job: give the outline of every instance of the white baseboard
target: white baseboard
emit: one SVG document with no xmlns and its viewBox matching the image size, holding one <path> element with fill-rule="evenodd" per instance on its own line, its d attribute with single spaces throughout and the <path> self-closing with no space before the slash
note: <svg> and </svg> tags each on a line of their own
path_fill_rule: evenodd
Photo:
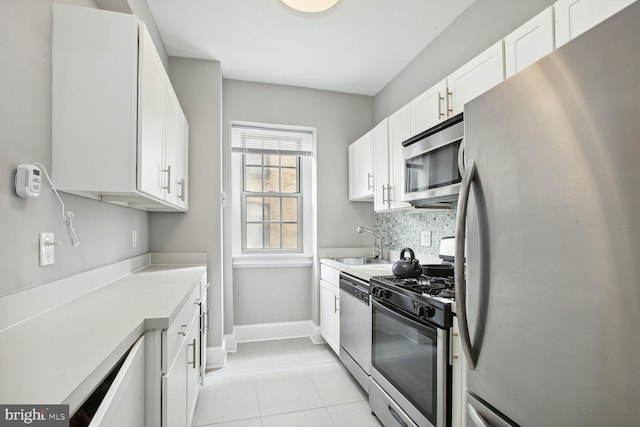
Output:
<svg viewBox="0 0 640 427">
<path fill-rule="evenodd" d="M 223 345 L 218 347 L 209 347 L 207 350 L 207 368 L 220 368 L 225 366 L 227 353 L 234 353 L 237 349 L 237 343 L 275 340 L 305 337 L 309 337 L 314 344 L 321 344 L 325 342 L 320 333 L 320 327 L 314 324 L 310 319 L 306 321 L 285 322 L 262 324 L 244 325 L 234 326 L 234 334 L 225 334 L 223 340 Z"/>
<path fill-rule="evenodd" d="M 316 325 L 310 320 L 305 321 L 283 322 L 275 323 L 244 325 L 235 326 L 234 331 L 235 341 L 239 343 L 246 342 L 264 341 L 304 337 L 312 337 L 316 335 Z"/>
<path fill-rule="evenodd" d="M 216 347 L 207 347 L 207 353 L 206 368 L 209 369 L 223 368 L 226 364 L 226 352 L 223 345 Z"/>
</svg>

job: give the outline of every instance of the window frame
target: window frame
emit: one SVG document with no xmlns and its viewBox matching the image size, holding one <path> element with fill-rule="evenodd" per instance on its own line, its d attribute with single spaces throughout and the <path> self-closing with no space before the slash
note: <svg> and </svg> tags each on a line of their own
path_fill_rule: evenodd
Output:
<svg viewBox="0 0 640 427">
<path fill-rule="evenodd" d="M 309 139 L 310 144 L 305 146 L 310 149 L 299 156 L 300 165 L 299 188 L 302 199 L 301 208 L 299 212 L 302 217 L 299 228 L 302 239 L 301 252 L 269 252 L 261 251 L 249 253 L 242 253 L 242 213 L 243 171 L 242 152 L 230 148 L 230 178 L 229 195 L 222 193 L 222 204 L 230 203 L 231 227 L 230 237 L 231 241 L 232 263 L 232 268 L 265 268 L 306 267 L 311 266 L 316 255 L 317 229 L 317 200 L 316 129 L 311 127 L 272 124 L 231 120 L 230 125 L 230 138 L 229 145 L 233 146 L 234 140 L 233 136 L 235 127 L 263 128 L 269 130 L 278 130 L 300 132 L 304 132 Z M 281 154 L 291 154 L 289 151 Z"/>
<path fill-rule="evenodd" d="M 254 153 L 250 154 L 262 156 L 261 168 L 262 168 L 262 192 L 251 191 L 247 191 L 246 172 L 247 163 L 246 160 L 247 153 L 242 153 L 242 184 L 241 205 L 241 254 L 295 254 L 304 252 L 304 239 L 303 204 L 302 187 L 301 183 L 302 177 L 302 156 L 295 156 L 288 154 L 285 156 L 295 157 L 296 163 L 296 167 L 286 166 L 282 166 L 282 155 L 278 154 L 279 162 L 277 167 L 280 171 L 279 176 L 279 189 L 282 190 L 282 169 L 296 169 L 296 192 L 283 192 L 265 191 L 265 176 L 264 172 L 267 166 L 265 164 L 265 156 L 269 155 L 273 156 L 276 154 Z M 247 199 L 250 197 L 261 198 L 279 198 L 281 204 L 280 217 L 278 221 L 267 221 L 264 217 L 264 211 L 262 221 L 249 221 L 247 218 Z M 263 248 L 248 248 L 247 240 L 248 234 L 247 228 L 250 223 L 263 224 Z M 282 248 L 282 224 L 297 224 L 297 243 L 295 248 Z M 267 224 L 280 224 L 280 248 L 266 248 L 264 243 L 267 235 L 265 228 Z M 282 200 L 286 198 L 296 199 L 297 209 L 296 222 L 284 221 L 282 217 Z M 269 165 L 270 169 L 275 166 Z M 262 205 L 264 210 L 264 202 Z"/>
</svg>

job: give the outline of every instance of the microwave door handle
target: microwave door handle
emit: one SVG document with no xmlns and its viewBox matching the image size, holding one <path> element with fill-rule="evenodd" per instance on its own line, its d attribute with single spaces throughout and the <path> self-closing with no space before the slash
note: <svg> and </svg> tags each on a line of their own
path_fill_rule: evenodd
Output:
<svg viewBox="0 0 640 427">
<path fill-rule="evenodd" d="M 489 427 L 485 420 L 480 414 L 476 408 L 471 404 L 469 403 L 467 407 L 469 416 L 477 427 Z"/>
<path fill-rule="evenodd" d="M 463 351 L 467 361 L 469 369 L 474 370 L 476 365 L 476 356 L 470 340 L 466 307 L 465 253 L 466 219 L 471 186 L 474 179 L 476 169 L 474 160 L 472 158 L 468 163 L 462 181 L 458 200 L 455 239 L 455 259 L 454 272 L 455 296 L 457 315 L 459 326 L 459 335 Z"/>
</svg>

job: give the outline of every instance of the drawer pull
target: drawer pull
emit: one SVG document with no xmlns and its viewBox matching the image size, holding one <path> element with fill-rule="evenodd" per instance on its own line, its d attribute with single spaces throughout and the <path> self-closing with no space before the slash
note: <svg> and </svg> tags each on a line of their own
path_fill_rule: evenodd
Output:
<svg viewBox="0 0 640 427">
<path fill-rule="evenodd" d="M 196 339 L 194 338 L 192 343 L 187 345 L 193 347 L 192 351 L 193 359 L 190 363 L 188 360 L 188 364 L 192 364 L 192 366 L 195 370 L 196 366 Z"/>
</svg>

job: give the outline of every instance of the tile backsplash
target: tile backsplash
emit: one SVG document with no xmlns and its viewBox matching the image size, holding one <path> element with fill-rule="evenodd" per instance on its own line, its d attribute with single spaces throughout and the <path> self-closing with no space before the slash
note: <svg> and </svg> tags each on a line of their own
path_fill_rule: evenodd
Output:
<svg viewBox="0 0 640 427">
<path fill-rule="evenodd" d="M 411 211 L 388 212 L 375 214 L 376 222 L 375 227 L 377 232 L 381 234 L 385 248 L 399 250 L 405 247 L 411 247 L 415 252 L 437 255 L 439 250 L 439 244 L 442 237 L 454 236 L 455 230 L 456 209 L 451 209 L 445 210 Z M 421 235 L 423 231 L 430 232 L 430 246 L 421 246 Z"/>
</svg>

